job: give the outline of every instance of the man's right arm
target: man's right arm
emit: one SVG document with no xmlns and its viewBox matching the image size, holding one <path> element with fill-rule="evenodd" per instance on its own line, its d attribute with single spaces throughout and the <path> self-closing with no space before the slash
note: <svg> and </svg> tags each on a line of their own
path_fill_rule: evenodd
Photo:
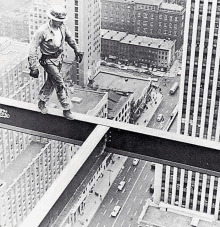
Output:
<svg viewBox="0 0 220 227">
<path fill-rule="evenodd" d="M 38 69 L 37 65 L 38 63 L 38 48 L 43 39 L 43 32 L 42 30 L 38 30 L 34 35 L 31 41 L 30 46 L 28 61 L 29 61 L 29 69 L 32 71 L 34 71 Z"/>
</svg>

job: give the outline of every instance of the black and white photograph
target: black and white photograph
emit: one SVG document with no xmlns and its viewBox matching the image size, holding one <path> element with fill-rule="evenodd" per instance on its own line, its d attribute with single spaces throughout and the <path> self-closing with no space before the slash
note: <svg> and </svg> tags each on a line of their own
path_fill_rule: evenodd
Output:
<svg viewBox="0 0 220 227">
<path fill-rule="evenodd" d="M 0 227 L 220 227 L 220 27 L 220 0 L 0 0 Z"/>
</svg>

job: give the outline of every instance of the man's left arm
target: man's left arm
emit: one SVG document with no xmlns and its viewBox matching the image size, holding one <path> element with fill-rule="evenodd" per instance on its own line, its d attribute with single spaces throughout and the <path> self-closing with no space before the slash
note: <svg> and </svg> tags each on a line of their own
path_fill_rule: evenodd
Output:
<svg viewBox="0 0 220 227">
<path fill-rule="evenodd" d="M 65 25 L 65 40 L 74 51 L 76 56 L 76 58 L 79 62 L 80 63 L 82 61 L 83 57 L 83 52 L 81 52 L 78 46 L 78 45 L 73 37 L 73 36 L 67 27 Z"/>
</svg>

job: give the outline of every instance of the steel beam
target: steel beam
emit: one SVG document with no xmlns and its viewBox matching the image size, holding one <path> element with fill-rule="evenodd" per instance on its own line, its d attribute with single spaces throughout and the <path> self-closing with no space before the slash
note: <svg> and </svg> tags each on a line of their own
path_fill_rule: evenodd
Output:
<svg viewBox="0 0 220 227">
<path fill-rule="evenodd" d="M 68 185 L 72 179 L 76 174 L 79 170 L 83 164 L 93 151 L 99 142 L 110 128 L 105 126 L 97 125 L 93 132 L 89 136 L 74 156 L 68 165 L 64 169 L 53 183 L 49 188 L 44 195 L 36 205 L 29 215 L 25 219 L 21 224 L 20 227 L 29 227 L 31 222 L 31 227 L 38 227 L 52 207 Z"/>
<path fill-rule="evenodd" d="M 72 121 L 65 119 L 62 115 L 62 111 L 57 109 L 49 109 L 49 113 L 46 115 L 42 115 L 38 110 L 36 105 L 17 101 L 5 98 L 0 98 L 0 107 L 2 110 L 2 117 L 0 117 L 0 127 L 18 131 L 71 143 L 82 144 L 91 133 L 97 125 L 102 125 L 110 128 L 107 134 L 107 151 L 122 154 L 133 157 L 138 157 L 142 159 L 184 168 L 217 176 L 220 177 L 220 146 L 218 142 L 210 141 L 177 134 L 135 125 L 109 120 L 76 113 L 76 120 Z"/>
</svg>

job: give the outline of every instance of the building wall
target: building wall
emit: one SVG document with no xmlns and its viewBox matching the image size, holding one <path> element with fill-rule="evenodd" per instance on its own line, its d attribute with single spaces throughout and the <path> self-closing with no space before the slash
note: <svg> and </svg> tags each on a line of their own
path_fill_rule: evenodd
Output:
<svg viewBox="0 0 220 227">
<path fill-rule="evenodd" d="M 219 89 L 220 80 L 219 67 L 219 60 L 220 52 L 218 51 L 219 47 L 220 31 L 219 26 L 220 4 L 219 0 L 198 1 L 192 0 L 188 0 L 186 7 L 186 17 L 184 35 L 182 74 L 180 86 L 180 102 L 178 118 L 177 132 L 189 136 L 198 137 L 209 140 L 213 140 L 219 142 Z M 205 213 L 214 215 L 216 220 L 220 220 L 219 212 L 220 194 L 219 196 L 220 179 L 217 177 L 187 170 L 168 166 L 162 166 L 162 177 L 157 181 L 161 181 L 162 185 L 161 191 L 156 194 L 163 202 L 178 206 L 182 206 L 188 209 L 199 211 Z"/>
<path fill-rule="evenodd" d="M 20 176 L 10 185 L 0 184 L 0 225 L 8 227 L 9 226 L 18 226 L 33 208 L 67 164 L 79 149 L 79 146 L 63 143 L 58 141 L 48 140 L 44 138 L 33 136 L 27 134 L 4 129 L 0 129 L 0 176 L 9 166 L 13 165 L 14 160 L 20 155 L 32 141 L 42 142 L 46 145 L 34 160 L 25 168 Z M 42 69 L 40 66 L 40 75 L 38 79 L 34 79 L 29 76 L 28 63 L 27 58 L 29 45 L 18 42 L 13 42 L 9 41 L 0 46 L 0 54 L 10 53 L 11 45 L 15 45 L 11 48 L 15 51 L 17 45 L 23 49 L 25 53 L 21 53 L 22 58 L 20 57 L 18 49 L 16 52 L 19 55 L 14 59 L 13 59 L 0 66 L 0 88 L 1 96 L 11 98 L 22 101 L 36 103 L 39 90 L 42 86 L 44 81 L 44 74 Z M 93 115 L 101 117 L 107 117 L 107 95 L 104 96 L 97 108 L 94 108 Z"/>
<path fill-rule="evenodd" d="M 105 59 L 109 59 L 112 57 L 110 56 L 115 56 L 114 62 L 115 61 L 116 62 L 120 61 L 121 62 L 127 62 L 127 64 L 135 65 L 139 65 L 139 66 L 143 65 L 151 67 L 155 67 L 167 69 L 170 67 L 174 59 L 175 49 L 175 43 L 174 41 L 172 46 L 165 49 L 160 48 L 159 44 L 158 47 L 152 47 L 149 45 L 144 45 L 144 43 L 139 45 L 128 42 L 124 42 L 124 40 L 119 40 L 105 39 L 103 36 L 102 40 L 102 44 L 104 48 L 102 50 L 102 58 Z M 165 40 L 161 40 L 162 43 Z"/>
<path fill-rule="evenodd" d="M 132 34 L 136 34 L 142 36 L 146 36 L 156 38 L 176 40 L 176 49 L 180 49 L 183 43 L 183 33 L 185 17 L 185 9 L 183 6 L 182 10 L 171 10 L 161 7 L 161 3 L 157 5 L 142 4 L 129 1 L 123 1 L 102 0 L 102 21 L 101 28 L 106 29 L 120 31 L 124 31 Z"/>
</svg>

